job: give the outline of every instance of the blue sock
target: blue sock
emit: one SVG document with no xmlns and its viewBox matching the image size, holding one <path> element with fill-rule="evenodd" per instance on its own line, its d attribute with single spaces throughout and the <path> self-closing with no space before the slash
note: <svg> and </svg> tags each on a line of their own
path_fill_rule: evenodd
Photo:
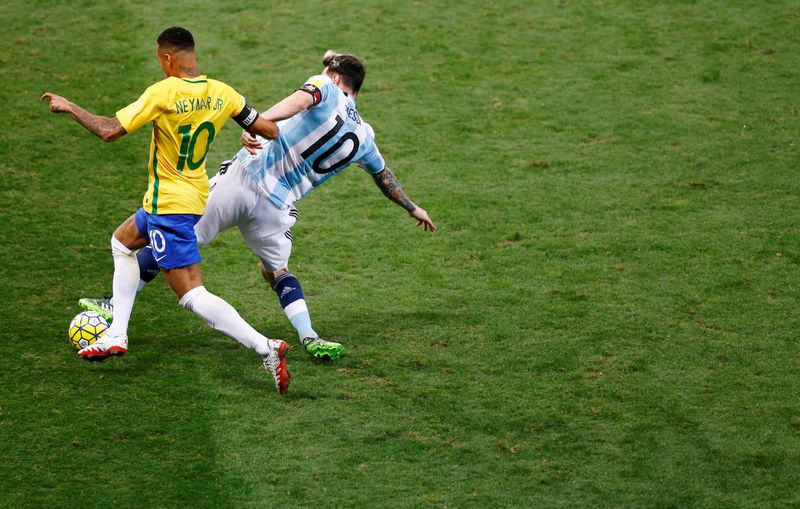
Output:
<svg viewBox="0 0 800 509">
<path fill-rule="evenodd" d="M 141 250 L 137 256 L 137 260 L 139 265 L 140 279 L 143 283 L 148 283 L 154 279 L 159 274 L 160 270 L 154 256 L 151 246 L 147 246 Z"/>
<path fill-rule="evenodd" d="M 287 273 L 278 277 L 272 286 L 278 297 L 287 317 L 297 332 L 300 339 L 317 336 L 311 325 L 311 321 L 300 283 L 292 273 Z"/>
</svg>

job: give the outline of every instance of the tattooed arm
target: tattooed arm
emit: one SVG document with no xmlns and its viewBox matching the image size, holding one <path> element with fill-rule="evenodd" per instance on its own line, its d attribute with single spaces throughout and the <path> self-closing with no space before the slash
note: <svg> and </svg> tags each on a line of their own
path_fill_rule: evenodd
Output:
<svg viewBox="0 0 800 509">
<path fill-rule="evenodd" d="M 116 117 L 110 118 L 90 113 L 77 105 L 60 96 L 48 92 L 42 95 L 41 101 L 49 99 L 50 103 L 49 105 L 51 112 L 58 113 L 69 113 L 74 120 L 91 132 L 107 142 L 112 142 L 126 134 L 127 132 Z"/>
<path fill-rule="evenodd" d="M 402 189 L 400 184 L 390 169 L 386 166 L 380 173 L 372 175 L 376 184 L 387 198 L 401 206 L 408 211 L 410 216 L 418 220 L 417 226 L 424 225 L 425 230 L 435 231 L 436 227 L 425 210 L 413 203 L 405 194 Z"/>
</svg>

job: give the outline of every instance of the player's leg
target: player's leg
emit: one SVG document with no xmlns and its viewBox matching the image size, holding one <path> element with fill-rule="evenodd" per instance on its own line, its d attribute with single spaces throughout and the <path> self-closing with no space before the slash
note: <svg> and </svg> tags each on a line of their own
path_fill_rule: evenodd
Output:
<svg viewBox="0 0 800 509">
<path fill-rule="evenodd" d="M 270 262 L 260 258 L 259 267 L 261 274 L 275 293 L 288 319 L 296 331 L 301 342 L 306 338 L 318 337 L 312 326 L 310 315 L 304 296 L 301 284 L 294 274 L 285 267 L 275 271 L 269 266 Z"/>
<path fill-rule="evenodd" d="M 273 376 L 277 388 L 280 393 L 287 393 L 290 376 L 285 360 L 288 345 L 284 341 L 269 339 L 263 336 L 245 321 L 231 305 L 221 298 L 211 293 L 203 286 L 199 263 L 187 267 L 164 270 L 165 278 L 178 296 L 180 305 L 198 315 L 212 328 L 234 339 L 243 345 L 256 351 L 262 358 L 264 366 Z"/>
<path fill-rule="evenodd" d="M 221 173 L 210 179 L 210 190 L 205 212 L 198 222 L 194 227 L 198 245 L 207 245 L 215 238 L 218 233 L 233 226 L 244 211 L 242 205 L 245 201 L 238 199 L 235 179 L 225 179 Z M 158 264 L 150 246 L 146 246 L 136 256 L 139 267 L 139 281 L 137 289 L 137 295 L 144 289 L 146 285 L 156 278 L 160 272 Z M 114 299 L 112 295 L 100 298 L 83 298 L 79 300 L 79 305 L 85 309 L 97 312 L 111 322 L 113 318 Z"/>
<path fill-rule="evenodd" d="M 292 248 L 292 235 L 290 229 L 295 223 L 298 214 L 295 208 L 279 209 L 264 200 L 253 215 L 239 225 L 239 229 L 245 241 L 260 260 L 259 267 L 262 275 L 276 293 L 287 317 L 297 332 L 299 339 L 318 336 L 311 326 L 310 317 L 299 281 L 287 268 Z M 278 286 L 275 284 L 280 276 Z"/>
<path fill-rule="evenodd" d="M 185 267 L 163 269 L 165 279 L 176 294 L 181 306 L 192 311 L 205 320 L 210 327 L 238 341 L 245 346 L 254 350 L 262 356 L 269 354 L 272 348 L 267 339 L 245 322 L 232 306 L 222 299 L 206 290 L 203 284 L 200 263 L 196 263 Z"/>
<path fill-rule="evenodd" d="M 343 354 L 344 348 L 341 344 L 322 340 L 312 327 L 310 315 L 299 280 L 288 269 L 288 262 L 292 248 L 292 236 L 290 228 L 295 224 L 298 214 L 295 208 L 277 209 L 269 203 L 262 203 L 255 209 L 257 213 L 249 216 L 247 222 L 238 225 L 244 239 L 254 253 L 259 257 L 261 274 L 274 290 L 287 317 L 297 332 L 298 336 L 306 351 L 316 358 L 335 359 Z"/>
<path fill-rule="evenodd" d="M 318 335 L 312 327 L 310 315 L 300 282 L 294 274 L 289 271 L 287 266 L 276 271 L 269 268 L 269 263 L 262 258 L 259 263 L 261 274 L 270 285 L 277 296 L 286 316 L 297 332 L 301 343 L 306 351 L 313 357 L 324 360 L 334 360 L 339 358 L 344 354 L 345 348 L 339 343 L 325 340 Z"/>
<path fill-rule="evenodd" d="M 137 296 L 145 287 L 150 282 L 161 272 L 154 257 L 151 246 L 146 246 L 137 253 L 136 258 L 139 268 L 139 280 L 136 292 Z M 98 313 L 111 323 L 113 319 L 114 300 L 112 295 L 108 295 L 101 298 L 83 298 L 79 299 L 79 305 L 86 310 L 93 311 Z"/>
<path fill-rule="evenodd" d="M 137 223 L 137 212 L 120 225 L 114 233 L 111 240 L 111 246 L 114 263 L 114 273 L 112 286 L 114 294 L 117 298 L 117 302 L 113 312 L 113 320 L 105 335 L 93 344 L 79 351 L 78 355 L 87 360 L 103 360 L 112 355 L 124 355 L 127 351 L 127 330 L 139 280 L 139 270 L 134 251 L 146 245 L 147 239 L 142 233 Z"/>
<path fill-rule="evenodd" d="M 247 323 L 229 303 L 208 291 L 203 285 L 200 263 L 201 259 L 194 230 L 199 216 L 185 215 L 175 215 L 169 218 L 159 216 L 156 220 L 151 216 L 150 231 L 154 253 L 166 280 L 178 297 L 180 305 L 201 317 L 212 328 L 234 339 L 245 346 L 254 350 L 261 355 L 265 367 L 273 376 L 278 390 L 283 394 L 288 388 L 290 375 L 286 367 L 285 356 L 288 346 L 284 341 L 267 339 Z"/>
</svg>

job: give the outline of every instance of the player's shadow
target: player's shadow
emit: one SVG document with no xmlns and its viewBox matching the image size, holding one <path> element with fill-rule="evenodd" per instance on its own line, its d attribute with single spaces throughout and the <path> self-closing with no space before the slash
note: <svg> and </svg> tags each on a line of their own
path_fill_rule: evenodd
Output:
<svg viewBox="0 0 800 509">
<path fill-rule="evenodd" d="M 328 390 L 318 384 L 311 386 L 303 383 L 302 379 L 294 377 L 287 394 L 283 395 L 278 395 L 272 376 L 264 370 L 263 378 L 235 373 L 219 371 L 218 375 L 219 379 L 222 383 L 278 397 L 287 400 L 309 400 L 332 399 L 341 399 L 340 395 L 334 391 Z"/>
<path fill-rule="evenodd" d="M 283 400 L 312 400 L 327 399 L 337 400 L 346 397 L 341 389 L 341 385 L 334 383 L 334 377 L 341 377 L 340 372 L 356 368 L 363 362 L 360 356 L 347 354 L 338 360 L 323 360 L 315 359 L 308 355 L 299 344 L 294 344 L 287 357 L 287 365 L 292 375 L 292 381 L 288 394 L 280 396 Z M 216 369 L 214 375 L 222 385 L 239 388 L 245 391 L 251 390 L 277 396 L 273 376 L 262 367 L 253 366 L 253 352 L 241 350 L 235 347 L 226 350 L 225 356 L 231 356 Z M 230 369 L 230 365 L 238 365 L 240 362 L 242 366 L 252 366 L 252 370 L 248 369 Z"/>
<path fill-rule="evenodd" d="M 146 374 L 158 370 L 158 362 L 146 358 L 148 356 L 142 352 L 130 353 L 123 356 L 112 356 L 102 361 L 88 361 L 83 359 L 72 353 L 64 358 L 64 371 L 70 371 L 77 368 L 87 371 L 104 375 L 119 374 L 123 374 L 127 376 Z"/>
</svg>

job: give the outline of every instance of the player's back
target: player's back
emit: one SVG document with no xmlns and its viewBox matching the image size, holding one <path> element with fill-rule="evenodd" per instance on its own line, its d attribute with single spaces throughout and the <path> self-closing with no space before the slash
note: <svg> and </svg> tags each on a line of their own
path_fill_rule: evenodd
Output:
<svg viewBox="0 0 800 509">
<path fill-rule="evenodd" d="M 244 107 L 244 98 L 225 83 L 202 76 L 191 78 L 169 77 L 149 87 L 136 102 L 118 112 L 117 116 L 128 131 L 134 130 L 149 122 L 153 123 L 153 129 L 148 166 L 150 177 L 143 204 L 146 211 L 155 214 L 169 214 L 180 213 L 203 214 L 208 191 L 208 181 L 205 165 L 207 153 L 212 142 L 226 121 Z"/>
<path fill-rule="evenodd" d="M 352 99 L 341 91 L 327 76 L 321 75 L 309 79 L 302 89 L 320 94 L 313 106 L 279 123 L 280 135 L 275 141 L 260 140 L 264 148 L 254 156 L 249 155 L 244 149 L 236 155 L 252 178 L 258 182 L 271 201 L 279 208 L 289 205 L 346 168 L 353 161 L 370 173 L 377 173 L 383 169 L 384 161 L 374 141 L 374 131 L 360 116 Z"/>
</svg>

